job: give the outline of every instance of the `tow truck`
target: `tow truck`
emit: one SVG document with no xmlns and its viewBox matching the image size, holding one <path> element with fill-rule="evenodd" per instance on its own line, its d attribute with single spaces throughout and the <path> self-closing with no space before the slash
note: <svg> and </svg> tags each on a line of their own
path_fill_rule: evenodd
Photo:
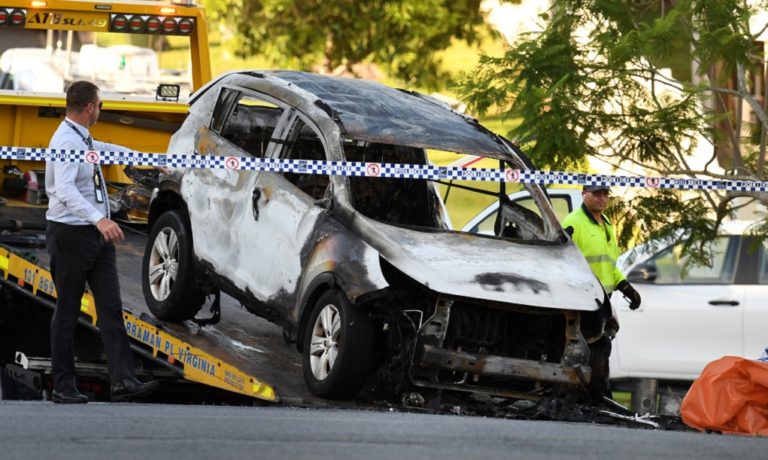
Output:
<svg viewBox="0 0 768 460">
<path fill-rule="evenodd" d="M 127 231 L 126 241 L 118 246 L 118 261 L 124 307 L 123 319 L 132 344 L 140 376 L 161 379 L 166 400 L 172 395 L 200 396 L 204 394 L 275 403 L 286 397 L 307 397 L 300 378 L 300 359 L 282 343 L 281 330 L 246 313 L 231 299 L 222 299 L 222 305 L 230 311 L 218 324 L 203 328 L 199 323 L 165 324 L 153 320 L 144 304 L 138 272 L 146 240 L 140 231 Z M 48 257 L 44 248 L 45 208 L 44 163 L 3 160 L 0 194 L 5 205 L 0 208 L 0 355 L 0 398 L 46 399 L 51 393 L 49 323 L 55 304 L 56 291 L 47 267 Z M 83 77 L 84 64 L 78 61 L 77 41 L 98 47 L 105 43 L 140 43 L 189 50 L 188 71 L 192 91 L 211 80 L 206 19 L 203 9 L 189 1 L 173 2 L 126 0 L 111 2 L 52 0 L 0 0 L 0 32 L 39 33 L 48 45 L 39 54 L 60 71 L 67 83 Z M 143 152 L 164 152 L 171 135 L 186 117 L 187 107 L 179 93 L 179 85 L 160 85 L 154 97 L 123 94 L 101 81 L 103 105 L 100 121 L 91 132 L 99 140 L 128 146 Z M 65 93 L 41 93 L 0 90 L 0 146 L 45 147 L 64 115 Z M 103 348 L 97 333 L 97 319 L 91 294 L 87 291 L 82 300 L 76 343 L 76 366 L 81 390 L 96 399 L 108 399 L 109 383 Z M 105 178 L 112 183 L 131 183 L 121 166 L 104 166 Z M 243 330 L 266 330 L 258 344 Z M 130 65 L 125 55 L 117 67 Z M 283 381 L 280 393 L 272 381 Z"/>
<path fill-rule="evenodd" d="M 278 402 L 280 398 L 273 385 L 254 375 L 252 360 L 239 350 L 258 350 L 257 345 L 232 340 L 221 331 L 232 325 L 223 324 L 216 330 L 203 330 L 192 323 L 185 325 L 169 325 L 160 323 L 151 318 L 141 303 L 135 302 L 123 310 L 123 318 L 138 364 L 139 375 L 164 381 L 167 390 L 176 389 L 188 392 L 204 391 L 198 385 L 190 386 L 187 381 L 270 402 Z M 0 329 L 2 336 L 0 347 L 4 369 L 2 392 L 4 399 L 26 396 L 47 398 L 50 392 L 49 323 L 55 304 L 56 291 L 49 271 L 45 269 L 47 254 L 30 244 L 18 245 L 25 237 L 35 241 L 34 231 L 28 230 L 15 235 L 16 245 L 0 244 Z M 81 313 L 76 340 L 76 366 L 81 388 L 97 400 L 108 398 L 108 373 L 100 340 L 97 335 L 97 318 L 91 293 L 87 291 L 81 302 Z M 145 239 L 132 233 L 120 248 L 121 281 L 125 299 L 140 297 L 140 288 L 125 271 L 137 266 Z M 41 224 L 26 220 L 27 227 L 39 228 Z M 34 208 L 28 208 L 24 214 L 29 217 L 36 214 Z"/>
</svg>

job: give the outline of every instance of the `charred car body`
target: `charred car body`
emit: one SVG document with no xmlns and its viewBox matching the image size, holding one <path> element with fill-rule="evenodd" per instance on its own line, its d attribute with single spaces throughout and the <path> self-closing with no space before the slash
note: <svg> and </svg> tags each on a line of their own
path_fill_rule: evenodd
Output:
<svg viewBox="0 0 768 460">
<path fill-rule="evenodd" d="M 194 317 L 209 294 L 222 290 L 241 301 L 247 309 L 284 327 L 303 355 L 305 382 L 314 394 L 331 398 L 352 396 L 367 380 L 398 392 L 410 385 L 532 398 L 551 388 L 585 389 L 600 397 L 607 379 L 611 306 L 578 250 L 559 225 L 542 187 L 528 187 L 539 209 L 536 213 L 508 202 L 503 182 L 493 194 L 503 201 L 497 220 L 497 235 L 475 235 L 451 230 L 435 181 L 192 168 L 177 171 L 160 184 L 150 208 L 150 236 L 143 264 L 143 289 L 150 310 L 160 319 L 181 321 Z M 497 158 L 501 167 L 529 169 L 527 160 L 513 144 L 490 132 L 471 119 L 426 96 L 366 81 L 287 71 L 230 72 L 199 91 L 192 100 L 188 118 L 171 140 L 168 153 L 333 161 L 427 164 L 427 149 Z"/>
</svg>

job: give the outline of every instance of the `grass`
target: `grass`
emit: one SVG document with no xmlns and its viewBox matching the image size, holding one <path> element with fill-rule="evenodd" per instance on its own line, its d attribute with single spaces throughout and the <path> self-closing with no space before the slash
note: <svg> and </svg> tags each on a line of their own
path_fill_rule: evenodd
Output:
<svg viewBox="0 0 768 460">
<path fill-rule="evenodd" d="M 463 73 L 472 71 L 479 62 L 481 54 L 492 56 L 502 56 L 506 50 L 506 46 L 502 38 L 494 34 L 487 33 L 482 35 L 479 43 L 473 46 L 467 45 L 464 41 L 454 40 L 450 48 L 437 53 L 437 57 L 442 60 L 443 68 L 448 70 L 453 76 L 458 76 Z"/>
<path fill-rule="evenodd" d="M 630 409 L 631 405 L 631 392 L 615 391 L 612 394 L 614 400 L 622 405 L 628 409 Z"/>
</svg>

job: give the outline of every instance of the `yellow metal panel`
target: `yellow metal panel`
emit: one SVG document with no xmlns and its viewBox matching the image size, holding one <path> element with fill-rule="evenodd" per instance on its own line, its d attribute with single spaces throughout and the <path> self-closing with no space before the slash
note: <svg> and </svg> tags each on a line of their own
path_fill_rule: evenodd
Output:
<svg viewBox="0 0 768 460">
<path fill-rule="evenodd" d="M 207 24 L 205 18 L 204 12 L 201 8 L 199 19 L 196 24 L 194 33 L 192 34 L 190 45 L 192 53 L 198 57 L 199 61 L 197 66 L 194 65 L 194 59 L 193 57 L 192 74 L 193 79 L 192 90 L 196 91 L 210 81 L 212 77 L 208 41 Z"/>
<path fill-rule="evenodd" d="M 275 402 L 279 400 L 273 387 L 247 374 L 219 359 L 136 317 L 130 313 L 124 312 L 123 316 L 127 332 L 129 336 L 151 348 L 154 356 L 164 357 L 172 364 L 178 364 L 183 366 L 184 377 L 189 380 L 261 399 Z"/>
<path fill-rule="evenodd" d="M 30 29 L 44 29 L 107 32 L 110 18 L 109 13 L 59 10 L 48 8 L 37 10 L 33 9 L 27 10 L 27 16 L 25 28 Z"/>
<path fill-rule="evenodd" d="M 170 113 L 181 114 L 186 115 L 188 108 L 188 104 L 173 102 L 155 101 L 150 99 L 142 100 L 138 97 L 127 100 L 110 100 L 108 95 L 105 96 L 103 110 L 113 110 L 137 112 Z M 0 105 L 14 106 L 49 107 L 58 107 L 65 108 L 66 103 L 64 94 L 57 96 L 28 95 L 9 91 L 0 92 Z"/>
<path fill-rule="evenodd" d="M 150 14 L 165 16 L 160 9 L 167 7 L 173 7 L 176 11 L 172 16 L 181 16 L 194 17 L 196 20 L 202 16 L 203 7 L 198 6 L 184 6 L 162 1 L 133 1 L 129 0 L 106 2 L 98 1 L 68 0 L 46 0 L 47 4 L 45 8 L 32 8 L 30 0 L 3 0 L 1 6 L 23 8 L 28 10 L 28 15 L 34 11 L 53 11 L 86 12 L 104 11 L 105 13 Z M 108 6 L 109 10 L 97 10 L 96 5 L 104 6 Z"/>
<path fill-rule="evenodd" d="M 124 112 L 125 116 L 113 122 L 102 121 L 96 124 L 91 131 L 93 137 L 101 141 L 125 146 L 131 150 L 152 153 L 164 153 L 167 148 L 172 132 L 136 126 L 134 120 L 155 121 L 163 123 L 174 123 L 180 125 L 188 114 L 186 104 L 155 102 L 131 101 L 113 101 L 105 100 L 104 110 L 113 113 L 117 111 Z M 63 119 L 64 99 L 51 97 L 31 97 L 15 95 L 0 95 L 0 146 L 46 148 L 52 135 Z M 123 165 L 105 166 L 105 178 L 109 181 L 131 183 L 130 179 L 123 174 Z M 3 160 L 0 164 L 14 164 L 23 171 L 44 169 L 44 162 L 36 162 Z M 61 109 L 61 116 L 39 116 L 39 107 L 56 107 Z M 0 182 L 0 194 L 4 192 Z"/>
</svg>

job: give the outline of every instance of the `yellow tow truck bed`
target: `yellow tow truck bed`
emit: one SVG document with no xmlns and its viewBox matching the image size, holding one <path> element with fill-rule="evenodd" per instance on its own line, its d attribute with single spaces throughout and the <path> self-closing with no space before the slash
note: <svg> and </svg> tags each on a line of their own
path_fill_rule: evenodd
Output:
<svg viewBox="0 0 768 460">
<path fill-rule="evenodd" d="M 118 245 L 118 270 L 124 307 L 124 321 L 135 348 L 145 357 L 163 362 L 164 367 L 174 366 L 183 379 L 275 403 L 283 399 L 308 402 L 313 399 L 305 387 L 301 375 L 300 355 L 283 342 L 281 331 L 278 327 L 245 311 L 232 298 L 222 297 L 222 318 L 218 324 L 199 327 L 190 321 L 180 324 L 162 323 L 153 319 L 145 304 L 141 290 L 140 269 L 146 239 L 142 234 L 126 231 L 126 240 Z M 48 270 L 48 255 L 43 247 L 13 247 L 3 243 L 0 247 L 0 283 L 3 289 L 23 290 L 29 297 L 34 296 L 43 308 L 52 308 L 55 292 Z M 0 207 L 0 221 L 8 219 L 20 220 L 27 223 L 44 223 L 44 207 Z M 81 314 L 83 319 L 93 324 L 96 320 L 92 297 L 87 292 L 83 299 Z"/>
</svg>

